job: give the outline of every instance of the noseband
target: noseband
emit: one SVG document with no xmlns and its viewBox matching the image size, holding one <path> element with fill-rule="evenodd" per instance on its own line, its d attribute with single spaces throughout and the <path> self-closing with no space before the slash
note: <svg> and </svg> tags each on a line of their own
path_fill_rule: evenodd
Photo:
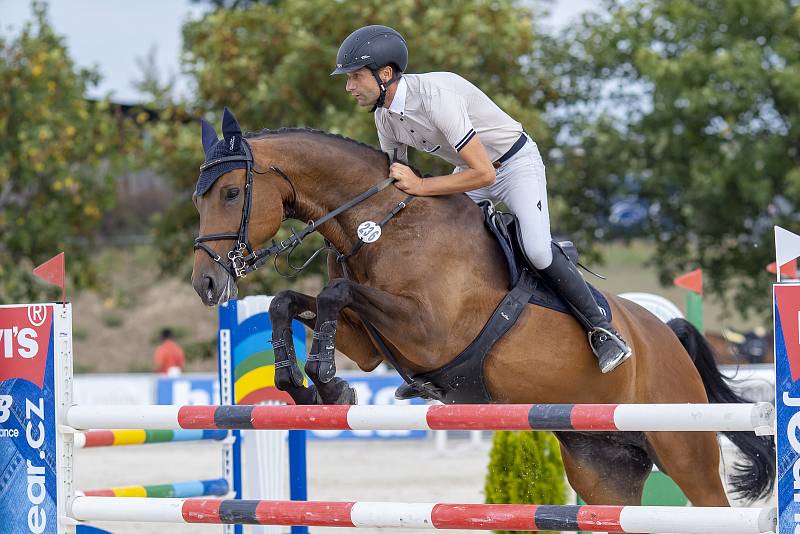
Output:
<svg viewBox="0 0 800 534">
<path fill-rule="evenodd" d="M 248 230 L 252 206 L 254 159 L 248 142 L 241 138 L 244 154 L 219 158 L 205 163 L 199 168 L 202 171 L 220 164 L 233 161 L 244 161 L 246 165 L 246 179 L 242 215 L 238 233 L 216 233 L 200 236 L 195 239 L 194 250 L 203 250 L 235 280 L 242 278 L 262 266 L 272 256 L 278 256 L 297 247 L 309 234 L 317 231 L 319 226 L 384 189 L 394 182 L 394 178 L 388 178 L 377 184 L 315 221 L 310 221 L 307 226 L 298 232 L 292 231 L 292 235 L 285 240 L 262 249 L 253 249 L 249 241 Z M 223 261 L 222 257 L 205 244 L 211 241 L 229 241 L 235 241 L 235 245 L 227 254 L 228 262 Z M 395 207 L 378 225 L 383 225 L 407 205 L 415 197 L 409 196 Z M 364 242 L 359 240 L 348 254 L 337 253 L 337 261 L 341 263 L 360 249 Z M 274 164 L 269 169 L 285 178 L 295 192 L 294 186 L 288 176 Z"/>
</svg>

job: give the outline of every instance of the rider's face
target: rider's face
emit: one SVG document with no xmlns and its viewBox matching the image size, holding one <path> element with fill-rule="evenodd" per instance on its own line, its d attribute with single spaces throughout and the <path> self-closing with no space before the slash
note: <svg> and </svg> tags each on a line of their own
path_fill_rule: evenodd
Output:
<svg viewBox="0 0 800 534">
<path fill-rule="evenodd" d="M 380 89 L 374 77 L 369 69 L 362 68 L 347 74 L 346 90 L 356 99 L 358 105 L 362 107 L 370 108 L 374 106 L 380 94 Z"/>
</svg>

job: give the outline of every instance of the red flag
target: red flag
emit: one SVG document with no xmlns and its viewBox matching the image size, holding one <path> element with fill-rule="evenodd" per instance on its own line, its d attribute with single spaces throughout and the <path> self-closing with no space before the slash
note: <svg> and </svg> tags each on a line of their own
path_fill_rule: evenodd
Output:
<svg viewBox="0 0 800 534">
<path fill-rule="evenodd" d="M 703 295 L 703 282 L 702 269 L 696 269 L 696 270 L 689 272 L 674 279 L 674 284 L 679 287 L 689 290 L 700 295 Z"/>
<path fill-rule="evenodd" d="M 780 267 L 781 276 L 782 275 L 790 279 L 798 279 L 797 261 L 790 261 Z M 769 273 L 777 274 L 777 262 L 773 262 L 767 266 L 766 269 Z"/>
<path fill-rule="evenodd" d="M 62 252 L 40 265 L 33 269 L 33 274 L 37 276 L 48 283 L 56 285 L 62 288 L 62 300 L 66 302 L 65 295 L 65 254 Z"/>
</svg>

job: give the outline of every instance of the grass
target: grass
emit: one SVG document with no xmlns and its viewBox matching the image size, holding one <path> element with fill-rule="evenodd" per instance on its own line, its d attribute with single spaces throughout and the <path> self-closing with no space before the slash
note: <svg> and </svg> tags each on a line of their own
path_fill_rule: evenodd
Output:
<svg viewBox="0 0 800 534">
<path fill-rule="evenodd" d="M 662 287 L 654 269 L 646 265 L 652 256 L 653 247 L 642 241 L 635 241 L 628 244 L 616 243 L 604 247 L 605 261 L 604 265 L 586 265 L 591 269 L 607 277 L 609 280 L 601 280 L 589 274 L 585 274 L 588 281 L 600 289 L 616 294 L 627 292 L 645 292 L 657 294 L 670 300 L 685 313 L 687 291 L 676 287 Z M 707 331 L 720 332 L 723 326 L 740 330 L 749 330 L 759 325 L 771 329 L 771 324 L 765 324 L 757 317 L 744 318 L 737 310 L 723 305 L 718 299 L 707 296 L 704 301 L 704 318 Z M 770 287 L 765 287 L 765 291 L 769 291 Z"/>
</svg>

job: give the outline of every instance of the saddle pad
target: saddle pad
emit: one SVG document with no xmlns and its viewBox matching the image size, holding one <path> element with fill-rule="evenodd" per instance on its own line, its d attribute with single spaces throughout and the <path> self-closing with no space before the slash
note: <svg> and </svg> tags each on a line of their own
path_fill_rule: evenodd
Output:
<svg viewBox="0 0 800 534">
<path fill-rule="evenodd" d="M 485 225 L 500 247 L 506 260 L 510 284 L 509 289 L 513 288 L 519 279 L 523 269 L 527 269 L 535 275 L 536 288 L 528 303 L 570 315 L 573 314 L 564 300 L 553 290 L 547 286 L 536 270 L 529 264 L 518 241 L 518 234 L 516 230 L 516 217 L 504 218 L 501 224 L 495 224 L 499 219 L 490 202 L 482 202 L 478 204 L 483 211 Z M 588 284 L 597 303 L 604 310 L 608 320 L 612 322 L 612 315 L 609 303 L 603 294 L 592 285 Z"/>
</svg>

